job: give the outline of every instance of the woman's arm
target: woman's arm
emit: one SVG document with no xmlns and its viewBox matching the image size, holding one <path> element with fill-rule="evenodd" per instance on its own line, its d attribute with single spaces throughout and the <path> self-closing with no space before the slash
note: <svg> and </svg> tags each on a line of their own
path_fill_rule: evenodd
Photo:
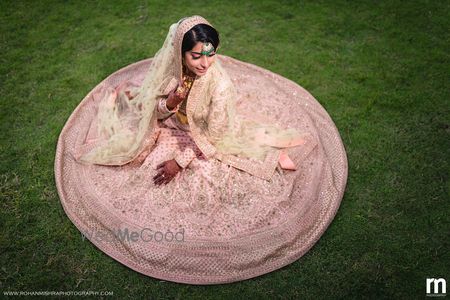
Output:
<svg viewBox="0 0 450 300">
<path fill-rule="evenodd" d="M 208 139 L 212 144 L 216 144 L 223 136 L 229 128 L 229 112 L 228 105 L 231 105 L 234 96 L 233 91 L 233 86 L 225 82 L 223 83 L 219 83 L 215 88 L 213 92 L 211 102 L 209 108 L 209 112 L 207 117 Z"/>
<path fill-rule="evenodd" d="M 212 88 L 211 99 L 207 107 L 208 112 L 206 116 L 203 116 L 206 126 L 191 126 L 191 130 L 196 144 L 203 154 L 207 159 L 215 157 L 215 158 L 220 159 L 221 155 L 219 154 L 215 145 L 219 141 L 223 138 L 224 134 L 228 132 L 229 128 L 229 120 L 228 111 L 230 110 L 228 106 L 233 104 L 233 87 L 226 84 L 224 85 L 216 86 Z"/>
<path fill-rule="evenodd" d="M 157 119 L 165 119 L 178 110 L 178 104 L 182 102 L 183 99 L 180 99 L 180 95 L 174 92 L 178 89 L 178 82 L 176 78 L 172 77 L 167 77 L 161 84 L 159 88 L 160 90 L 160 95 L 157 99 L 156 108 Z"/>
<path fill-rule="evenodd" d="M 168 117 L 172 114 L 178 110 L 178 106 L 172 109 L 169 109 L 167 106 L 167 98 L 163 97 L 159 99 L 157 107 L 157 119 L 164 119 Z"/>
<path fill-rule="evenodd" d="M 168 95 L 167 97 L 161 97 L 158 102 L 157 109 L 157 118 L 160 119 L 165 119 L 178 110 L 181 103 L 187 97 L 187 93 L 184 91 L 180 92 L 178 87 L 177 87 L 171 91 Z"/>
<path fill-rule="evenodd" d="M 191 148 L 187 147 L 182 151 L 178 151 L 175 156 L 174 160 L 178 163 L 178 165 L 184 169 L 187 167 L 196 156 L 196 155 L 195 151 Z"/>
</svg>

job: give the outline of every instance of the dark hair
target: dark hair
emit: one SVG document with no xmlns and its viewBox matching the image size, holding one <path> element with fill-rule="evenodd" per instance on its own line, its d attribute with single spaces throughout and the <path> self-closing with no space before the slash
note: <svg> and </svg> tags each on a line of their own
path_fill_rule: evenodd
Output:
<svg viewBox="0 0 450 300">
<path fill-rule="evenodd" d="M 213 45 L 216 50 L 219 45 L 219 33 L 212 27 L 206 24 L 197 24 L 188 31 L 184 35 L 182 43 L 182 54 L 190 50 L 194 47 L 197 42 L 209 42 Z"/>
</svg>

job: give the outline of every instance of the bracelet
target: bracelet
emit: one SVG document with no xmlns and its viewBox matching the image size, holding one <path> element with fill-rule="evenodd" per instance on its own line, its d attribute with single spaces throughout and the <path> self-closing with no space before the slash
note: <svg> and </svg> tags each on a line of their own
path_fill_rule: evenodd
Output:
<svg viewBox="0 0 450 300">
<path fill-rule="evenodd" d="M 160 112 L 164 114 L 175 112 L 177 111 L 178 107 L 178 106 L 173 109 L 174 110 L 169 110 L 167 106 L 167 98 L 161 98 L 160 102 L 159 100 L 159 105 L 158 107 Z"/>
</svg>

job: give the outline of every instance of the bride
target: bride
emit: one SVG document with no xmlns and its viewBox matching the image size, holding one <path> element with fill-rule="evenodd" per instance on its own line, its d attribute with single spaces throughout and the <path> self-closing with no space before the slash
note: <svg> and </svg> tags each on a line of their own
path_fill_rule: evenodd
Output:
<svg viewBox="0 0 450 300">
<path fill-rule="evenodd" d="M 347 162 L 343 145 L 335 125 L 323 107 L 304 89 L 288 79 L 257 66 L 218 54 L 220 47 L 219 34 L 205 18 L 192 16 L 172 24 L 161 48 L 154 57 L 134 63 L 110 75 L 92 90 L 74 111 L 61 132 L 56 153 L 55 166 L 56 183 L 64 210 L 75 225 L 93 243 L 107 254 L 133 269 L 153 277 L 184 283 L 205 284 L 233 282 L 265 274 L 295 261 L 310 249 L 329 225 L 340 205 L 347 178 Z M 125 232 L 135 238 L 139 232 L 152 233 L 156 239 L 112 239 L 105 241 L 101 237 L 112 232 Z"/>
<path fill-rule="evenodd" d="M 203 160 L 216 160 L 258 177 L 269 180 L 278 164 L 281 168 L 295 170 L 296 166 L 286 153 L 279 149 L 301 145 L 309 135 L 300 135 L 293 129 L 281 129 L 275 126 L 262 123 L 236 114 L 235 104 L 237 93 L 232 81 L 215 56 L 219 46 L 219 33 L 200 15 L 182 19 L 171 26 L 163 46 L 158 52 L 153 60 L 143 85 L 139 88 L 129 82 L 124 82 L 115 89 L 105 93 L 97 118 L 97 131 L 103 134 L 103 142 L 94 149 L 80 157 L 79 162 L 108 165 L 139 164 L 144 161 L 144 166 L 150 164 L 157 169 L 157 173 L 153 178 L 155 185 L 166 184 L 175 178 L 180 171 Z"/>
</svg>

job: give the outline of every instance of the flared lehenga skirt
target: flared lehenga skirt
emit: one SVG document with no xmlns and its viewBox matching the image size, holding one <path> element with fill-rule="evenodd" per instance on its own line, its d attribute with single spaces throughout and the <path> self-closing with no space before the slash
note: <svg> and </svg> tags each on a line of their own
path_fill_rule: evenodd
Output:
<svg viewBox="0 0 450 300">
<path fill-rule="evenodd" d="M 58 143 L 55 164 L 55 173 L 58 192 L 65 212 L 84 236 L 105 253 L 134 270 L 153 277 L 176 282 L 194 284 L 213 284 L 234 282 L 258 276 L 280 268 L 297 260 L 315 244 L 333 219 L 341 202 L 347 181 L 347 160 L 345 150 L 335 125 L 323 107 L 305 90 L 293 82 L 267 70 L 226 56 L 218 55 L 223 67 L 227 70 L 237 88 L 239 97 L 237 104 L 238 111 L 253 112 L 256 105 L 261 115 L 278 122 L 280 126 L 297 128 L 301 132 L 311 132 L 318 142 L 312 147 L 305 145 L 289 148 L 287 153 L 298 166 L 297 171 L 289 171 L 278 168 L 269 181 L 254 176 L 213 159 L 205 159 L 191 138 L 189 132 L 165 126 L 161 123 L 159 136 L 154 147 L 141 166 L 107 166 L 78 164 L 74 158 L 79 148 L 84 144 L 98 105 L 93 95 L 99 88 L 106 86 L 115 87 L 125 80 L 141 81 L 152 59 L 140 61 L 113 73 L 88 94 L 72 114 L 62 131 Z M 176 151 L 190 146 L 198 156 L 168 184 L 159 186 L 154 185 L 152 178 L 156 173 L 155 167 L 161 162 L 174 158 Z M 266 96 L 259 98 L 258 103 L 245 102 L 246 94 L 261 93 Z"/>
</svg>

